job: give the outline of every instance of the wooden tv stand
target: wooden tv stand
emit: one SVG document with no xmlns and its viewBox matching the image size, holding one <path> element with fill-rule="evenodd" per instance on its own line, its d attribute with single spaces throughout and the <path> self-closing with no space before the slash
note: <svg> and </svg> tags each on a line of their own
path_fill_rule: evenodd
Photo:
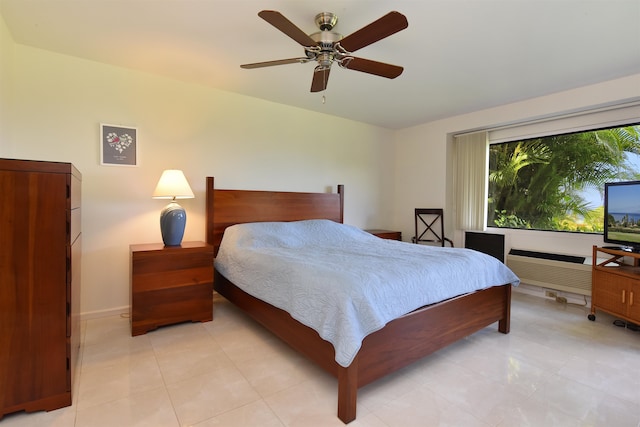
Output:
<svg viewBox="0 0 640 427">
<path fill-rule="evenodd" d="M 622 250 L 605 248 L 593 246 L 592 271 L 592 300 L 591 311 L 588 318 L 594 322 L 596 310 L 602 310 L 629 322 L 640 324 L 640 253 L 630 252 Z M 603 260 L 598 263 L 598 255 Z"/>
</svg>

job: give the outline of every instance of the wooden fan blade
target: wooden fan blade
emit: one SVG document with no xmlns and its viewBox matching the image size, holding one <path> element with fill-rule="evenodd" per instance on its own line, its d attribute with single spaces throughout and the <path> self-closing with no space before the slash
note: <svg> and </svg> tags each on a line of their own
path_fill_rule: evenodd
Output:
<svg viewBox="0 0 640 427">
<path fill-rule="evenodd" d="M 326 89 L 329 77 L 330 72 L 330 68 L 328 67 L 317 66 L 314 70 L 314 72 L 311 87 L 311 92 L 318 92 L 322 91 Z"/>
<path fill-rule="evenodd" d="M 392 79 L 398 77 L 403 71 L 403 67 L 371 60 L 353 57 L 348 57 L 343 60 L 342 67 L 347 69 L 354 70 Z"/>
<path fill-rule="evenodd" d="M 305 33 L 280 13 L 276 11 L 268 10 L 263 10 L 257 14 L 263 19 L 272 25 L 304 47 L 316 46 L 317 44 L 310 36 Z"/>
<path fill-rule="evenodd" d="M 345 37 L 339 42 L 341 46 L 349 52 L 353 52 L 389 36 L 408 27 L 408 21 L 404 15 L 395 11 L 393 11 L 357 31 Z"/>
<path fill-rule="evenodd" d="M 266 67 L 272 66 L 289 64 L 294 63 L 305 63 L 309 61 L 310 58 L 302 57 L 300 58 L 294 58 L 278 60 L 261 62 L 256 63 L 244 64 L 240 65 L 241 68 L 246 69 L 250 69 Z"/>
</svg>

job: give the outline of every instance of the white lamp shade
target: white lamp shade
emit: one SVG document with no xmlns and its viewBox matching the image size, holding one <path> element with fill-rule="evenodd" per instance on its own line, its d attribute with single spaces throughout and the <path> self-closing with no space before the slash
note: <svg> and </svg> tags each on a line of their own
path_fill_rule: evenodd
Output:
<svg viewBox="0 0 640 427">
<path fill-rule="evenodd" d="M 181 170 L 164 170 L 153 193 L 152 198 L 159 199 L 181 199 L 194 198 L 194 195 L 185 176 Z"/>
</svg>

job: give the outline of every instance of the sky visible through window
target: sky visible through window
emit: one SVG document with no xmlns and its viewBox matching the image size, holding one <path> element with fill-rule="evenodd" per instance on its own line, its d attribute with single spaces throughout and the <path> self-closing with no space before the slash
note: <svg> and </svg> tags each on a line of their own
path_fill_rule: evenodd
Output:
<svg viewBox="0 0 640 427">
<path fill-rule="evenodd" d="M 591 188 L 583 191 L 582 194 L 588 203 L 590 208 L 593 209 L 603 206 L 604 202 L 604 188 L 598 189 Z M 635 170 L 640 172 L 640 155 L 631 153 L 626 153 L 627 160 L 629 163 Z"/>
<path fill-rule="evenodd" d="M 631 214 L 640 214 L 638 211 L 638 204 L 640 200 L 640 186 L 632 185 L 623 185 L 621 186 L 609 187 L 609 202 L 608 206 L 609 214 L 618 214 L 622 215 Z"/>
</svg>

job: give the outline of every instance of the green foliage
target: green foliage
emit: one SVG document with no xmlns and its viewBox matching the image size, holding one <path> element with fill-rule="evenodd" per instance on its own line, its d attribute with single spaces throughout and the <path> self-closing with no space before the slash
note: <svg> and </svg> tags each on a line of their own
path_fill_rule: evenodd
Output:
<svg viewBox="0 0 640 427">
<path fill-rule="evenodd" d="M 532 228 L 525 221 L 515 215 L 511 214 L 507 214 L 505 210 L 501 211 L 495 211 L 495 217 L 494 222 L 497 227 L 508 228 L 518 228 L 527 229 Z"/>
<path fill-rule="evenodd" d="M 626 153 L 640 154 L 640 125 L 545 137 L 490 146 L 489 161 L 489 226 L 587 232 L 602 232 L 603 222 L 602 207 L 591 211 L 581 194 L 585 189 L 594 188 L 602 192 L 605 182 L 636 179 L 640 179 L 640 173 L 627 162 Z"/>
</svg>

